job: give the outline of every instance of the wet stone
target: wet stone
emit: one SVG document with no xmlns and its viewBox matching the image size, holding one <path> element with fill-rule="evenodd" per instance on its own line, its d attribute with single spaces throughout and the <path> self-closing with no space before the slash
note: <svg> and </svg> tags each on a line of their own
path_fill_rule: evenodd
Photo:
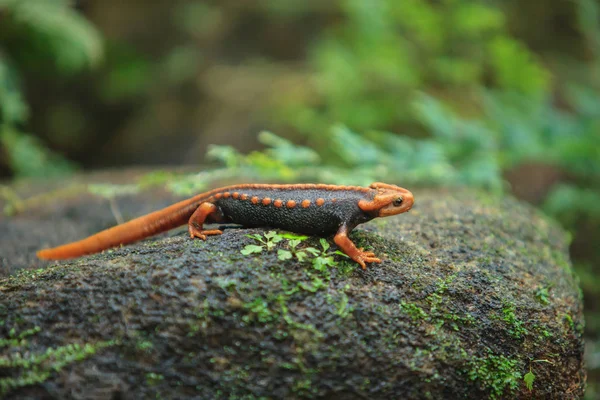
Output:
<svg viewBox="0 0 600 400">
<path fill-rule="evenodd" d="M 79 238 L 111 225 L 115 220 L 107 203 L 89 198 L 0 220 L 3 276 L 0 280 L 0 398 L 31 398 L 267 398 L 384 399 L 577 398 L 584 394 L 582 297 L 570 265 L 566 233 L 534 209 L 515 200 L 467 191 L 415 190 L 415 208 L 408 214 L 373 221 L 354 230 L 350 237 L 359 246 L 378 255 L 383 263 L 370 265 L 366 271 L 344 257 L 332 253 L 336 245 L 327 237 L 330 248 L 324 251 L 319 238 L 306 238 L 294 247 L 286 237 L 258 253 L 242 254 L 247 245 L 263 245 L 247 234 L 264 235 L 272 229 L 229 229 L 204 241 L 190 239 L 184 230 L 99 254 L 63 262 L 41 263 L 30 257 L 37 248 Z M 169 203 L 146 195 L 118 200 L 121 213 L 128 219 Z"/>
</svg>

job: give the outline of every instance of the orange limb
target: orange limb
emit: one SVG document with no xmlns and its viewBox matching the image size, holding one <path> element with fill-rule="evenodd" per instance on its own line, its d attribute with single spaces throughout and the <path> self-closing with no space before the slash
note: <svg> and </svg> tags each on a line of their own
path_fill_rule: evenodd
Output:
<svg viewBox="0 0 600 400">
<path fill-rule="evenodd" d="M 206 240 L 207 235 L 219 235 L 223 233 L 221 230 L 203 230 L 203 225 L 207 219 L 212 216 L 216 220 L 220 219 L 219 210 L 213 203 L 205 202 L 201 203 L 189 219 L 188 224 L 188 230 L 191 238 L 199 238 L 203 240 Z"/>
<path fill-rule="evenodd" d="M 366 268 L 366 263 L 372 263 L 376 262 L 380 264 L 381 260 L 377 258 L 373 252 L 367 252 L 362 249 L 358 249 L 352 241 L 348 237 L 349 230 L 346 225 L 342 225 L 335 236 L 334 240 L 338 247 L 353 260 L 359 264 L 360 264 L 364 271 Z"/>
</svg>

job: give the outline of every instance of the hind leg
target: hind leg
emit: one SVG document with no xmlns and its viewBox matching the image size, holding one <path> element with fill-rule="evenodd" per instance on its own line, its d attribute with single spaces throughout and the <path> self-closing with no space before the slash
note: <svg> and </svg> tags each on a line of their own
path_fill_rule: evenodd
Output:
<svg viewBox="0 0 600 400">
<path fill-rule="evenodd" d="M 203 225 L 208 218 L 215 221 L 220 220 L 222 216 L 218 207 L 212 203 L 205 202 L 201 204 L 191 216 L 188 222 L 188 231 L 191 238 L 198 238 L 205 240 L 208 235 L 219 235 L 223 233 L 221 230 L 203 230 Z"/>
</svg>

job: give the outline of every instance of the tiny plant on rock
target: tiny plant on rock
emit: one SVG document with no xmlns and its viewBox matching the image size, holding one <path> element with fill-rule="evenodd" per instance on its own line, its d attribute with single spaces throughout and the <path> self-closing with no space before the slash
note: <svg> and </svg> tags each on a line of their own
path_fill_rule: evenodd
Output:
<svg viewBox="0 0 600 400">
<path fill-rule="evenodd" d="M 245 235 L 257 241 L 261 244 L 253 244 L 245 246 L 240 252 L 244 255 L 249 255 L 255 253 L 261 253 L 263 250 L 270 251 L 279 243 L 287 238 L 287 248 L 280 248 L 277 252 L 278 260 L 283 261 L 290 260 L 296 258 L 300 263 L 310 260 L 316 270 L 321 271 L 336 265 L 332 255 L 337 254 L 347 258 L 348 256 L 340 251 L 330 252 L 330 245 L 325 238 L 320 239 L 321 249 L 313 247 L 300 247 L 301 243 L 306 240 L 309 236 L 286 233 L 281 234 L 274 231 L 268 231 L 263 237 L 257 234 Z"/>
<path fill-rule="evenodd" d="M 261 244 L 259 245 L 248 245 L 243 248 L 240 252 L 244 255 L 249 255 L 255 253 L 261 253 L 265 249 L 268 251 L 272 250 L 276 244 L 283 240 L 283 236 L 279 235 L 274 231 L 270 231 L 264 234 L 264 238 L 257 234 L 250 234 L 246 235 L 246 236 L 256 240 Z"/>
</svg>

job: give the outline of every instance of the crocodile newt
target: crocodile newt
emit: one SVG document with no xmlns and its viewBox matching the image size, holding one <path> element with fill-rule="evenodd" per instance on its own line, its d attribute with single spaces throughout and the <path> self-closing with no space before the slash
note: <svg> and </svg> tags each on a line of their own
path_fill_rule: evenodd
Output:
<svg viewBox="0 0 600 400">
<path fill-rule="evenodd" d="M 413 205 L 414 198 L 411 192 L 398 186 L 382 183 L 374 183 L 367 187 L 330 185 L 324 184 L 246 184 L 223 187 L 203 193 L 165 208 L 102 231 L 84 239 L 53 248 L 38 251 L 37 256 L 42 259 L 67 259 L 100 252 L 110 248 L 134 242 L 188 223 L 189 237 L 204 239 L 209 235 L 223 234 L 221 230 L 215 229 L 203 230 L 204 223 L 234 223 L 249 227 L 273 227 L 294 232 L 324 236 L 335 234 L 334 241 L 341 250 L 364 269 L 367 263 L 382 262 L 374 253 L 357 248 L 347 235 L 356 226 L 377 217 L 385 217 L 409 211 Z"/>
</svg>

